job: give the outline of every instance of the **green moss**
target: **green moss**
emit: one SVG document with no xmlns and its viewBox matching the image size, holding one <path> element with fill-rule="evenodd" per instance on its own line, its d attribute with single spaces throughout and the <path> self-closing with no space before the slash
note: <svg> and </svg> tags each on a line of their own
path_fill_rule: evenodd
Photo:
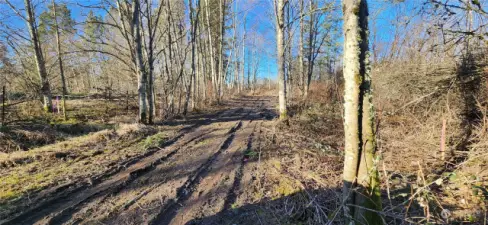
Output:
<svg viewBox="0 0 488 225">
<path fill-rule="evenodd" d="M 209 139 L 205 139 L 200 141 L 195 145 L 197 147 L 208 144 L 209 143 Z"/>
<path fill-rule="evenodd" d="M 361 74 L 360 73 L 356 73 L 354 79 L 355 77 L 355 81 L 358 83 L 356 84 L 362 84 L 363 79 L 362 78 Z"/>
<path fill-rule="evenodd" d="M 12 175 L 5 177 L 2 179 L 2 184 L 6 186 L 11 185 L 15 185 L 19 183 L 20 182 L 20 178 L 18 174 L 12 174 Z"/>
<path fill-rule="evenodd" d="M 19 193 L 12 190 L 5 190 L 0 192 L 0 201 L 9 200 L 9 199 L 13 199 L 19 196 Z"/>
<path fill-rule="evenodd" d="M 287 112 L 285 109 L 285 111 L 280 113 L 280 120 L 284 120 L 287 119 Z"/>
<path fill-rule="evenodd" d="M 297 190 L 289 180 L 285 179 L 281 179 L 279 182 L 279 184 L 276 188 L 276 192 L 282 196 L 288 196 L 296 192 L 297 192 Z"/>
<path fill-rule="evenodd" d="M 161 133 L 158 133 L 145 139 L 144 142 L 144 148 L 148 148 L 161 146 L 165 141 L 166 143 L 167 137 L 164 133 L 160 132 Z"/>
</svg>

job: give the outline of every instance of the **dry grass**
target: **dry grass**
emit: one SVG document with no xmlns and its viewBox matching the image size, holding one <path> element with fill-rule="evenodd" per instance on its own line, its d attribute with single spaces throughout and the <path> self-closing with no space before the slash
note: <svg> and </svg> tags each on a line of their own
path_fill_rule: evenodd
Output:
<svg viewBox="0 0 488 225">
<path fill-rule="evenodd" d="M 469 152 L 466 153 L 466 160 L 456 165 L 454 170 L 443 175 L 448 178 L 440 194 L 448 197 L 440 198 L 440 202 L 444 205 L 451 206 L 452 216 L 465 221 L 482 223 L 486 224 L 488 220 L 486 213 L 488 210 L 488 116 L 487 118 L 488 106 L 484 101 L 480 106 L 483 116 L 478 126 L 475 128 L 472 139 L 472 143 L 469 147 Z"/>
<path fill-rule="evenodd" d="M 133 110 L 127 112 L 125 105 L 116 100 L 111 101 L 96 99 L 85 99 L 81 100 L 67 100 L 68 112 L 68 120 L 64 121 L 61 114 L 47 114 L 42 111 L 37 101 L 29 101 L 18 104 L 13 104 L 7 111 L 7 126 L 0 129 L 1 136 L 0 141 L 0 152 L 9 152 L 23 150 L 28 150 L 68 139 L 74 137 L 109 128 L 113 128 L 116 124 L 123 123 L 134 123 L 136 118 Z"/>
<path fill-rule="evenodd" d="M 261 142 L 258 148 L 252 150 L 250 167 L 254 168 L 253 175 L 256 179 L 252 183 L 250 187 L 246 187 L 246 192 L 251 192 L 240 197 L 241 206 L 252 203 L 256 208 L 256 217 L 264 217 L 268 222 L 272 221 L 276 224 L 326 224 L 335 214 L 340 205 L 340 190 L 342 163 L 342 155 L 336 150 L 329 146 L 325 147 L 317 144 L 316 140 L 306 138 L 302 132 L 277 127 L 272 121 L 262 127 L 263 133 L 260 137 Z M 241 199 L 247 195 L 249 199 Z"/>
<path fill-rule="evenodd" d="M 466 108 L 462 83 L 464 78 L 459 78 L 460 62 L 447 58 L 440 60 L 425 57 L 416 52 L 417 55 L 406 61 L 396 61 L 376 66 L 374 71 L 375 81 L 375 104 L 378 110 L 378 143 L 382 158 L 380 165 L 382 180 L 382 188 L 389 191 L 385 210 L 393 209 L 399 205 L 410 210 L 400 210 L 395 213 L 418 223 L 425 223 L 429 222 L 446 223 L 460 222 L 483 223 L 486 219 L 482 212 L 486 210 L 483 202 L 486 195 L 480 194 L 474 197 L 471 193 L 474 184 L 478 184 L 477 189 L 486 190 L 486 175 L 481 172 L 488 168 L 486 164 L 479 163 L 476 171 L 466 165 L 480 152 L 477 146 L 483 146 L 484 138 L 480 138 L 485 131 L 484 122 L 477 128 L 473 129 L 473 134 L 470 140 L 466 140 L 465 117 Z M 442 121 L 446 120 L 445 152 L 446 158 L 442 161 L 441 144 Z M 488 87 L 481 83 L 478 99 L 486 99 Z M 483 80 L 486 75 L 479 68 L 478 74 Z M 486 102 L 479 102 L 478 108 L 482 109 Z M 486 64 L 481 62 L 481 69 Z"/>
<path fill-rule="evenodd" d="M 486 113 L 488 109 L 488 90 L 485 69 L 479 69 L 477 73 L 481 80 L 480 90 L 477 94 L 478 102 L 477 106 L 485 115 L 472 130 L 472 134 L 469 140 L 463 140 L 466 136 L 465 119 L 465 103 L 462 78 L 458 77 L 460 62 L 446 58 L 442 60 L 417 55 L 406 61 L 395 61 L 374 66 L 374 89 L 378 128 L 378 143 L 381 159 L 378 164 L 382 183 L 384 209 L 381 213 L 389 224 L 434 223 L 448 224 L 455 223 L 466 223 L 483 224 L 487 222 L 486 211 L 488 195 L 488 135 Z M 275 181 L 275 185 L 289 184 L 290 190 L 305 190 L 294 183 L 298 180 L 307 183 L 317 183 L 324 182 L 321 187 L 340 187 L 340 178 L 342 158 L 335 158 L 338 167 L 316 168 L 327 162 L 307 162 L 307 153 L 313 158 L 319 158 L 318 153 L 329 153 L 337 149 L 342 151 L 343 141 L 341 83 L 335 84 L 331 80 L 312 84 L 309 101 L 292 104 L 289 110 L 291 117 L 287 125 L 279 124 L 275 130 L 277 138 L 275 151 L 281 154 L 273 157 L 281 160 L 267 166 L 269 172 L 276 170 L 274 164 L 298 165 L 296 170 L 294 166 L 288 166 L 275 174 L 295 174 L 290 177 L 285 176 L 268 178 Z M 442 161 L 441 143 L 442 120 L 446 120 L 445 150 L 446 158 Z M 318 171 L 325 170 L 339 175 L 333 179 L 320 180 L 331 175 L 313 175 Z M 328 198 L 340 202 L 341 194 L 328 193 Z M 316 212 L 310 216 L 316 221 L 323 214 Z M 308 170 L 302 166 L 307 163 L 313 164 L 315 168 Z M 290 182 L 280 182 L 279 179 L 290 179 Z M 313 176 L 320 179 L 309 181 Z M 273 190 L 272 186 L 264 189 Z M 481 62 L 480 68 L 486 63 Z M 295 96 L 296 101 L 301 99 Z M 294 199 L 299 202 L 303 200 Z"/>
</svg>

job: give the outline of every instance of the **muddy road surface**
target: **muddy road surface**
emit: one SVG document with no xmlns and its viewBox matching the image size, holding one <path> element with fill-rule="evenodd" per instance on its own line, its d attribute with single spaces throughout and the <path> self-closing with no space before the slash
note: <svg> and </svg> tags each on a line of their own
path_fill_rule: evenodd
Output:
<svg viewBox="0 0 488 225">
<path fill-rule="evenodd" d="M 275 103 L 274 97 L 241 97 L 227 101 L 228 109 L 211 114 L 190 116 L 186 120 L 169 122 L 165 126 L 186 124 L 177 135 L 155 149 L 124 164 L 124 168 L 108 171 L 94 180 L 79 182 L 84 184 L 60 188 L 50 193 L 49 197 L 41 198 L 36 202 L 28 205 L 7 218 L 0 219 L 0 224 L 161 224 L 198 224 L 199 218 L 206 218 L 230 209 L 240 197 L 241 190 L 252 176 L 245 170 L 248 152 L 259 144 L 261 126 L 276 117 L 273 107 Z M 226 223 L 214 221 L 205 223 Z"/>
</svg>

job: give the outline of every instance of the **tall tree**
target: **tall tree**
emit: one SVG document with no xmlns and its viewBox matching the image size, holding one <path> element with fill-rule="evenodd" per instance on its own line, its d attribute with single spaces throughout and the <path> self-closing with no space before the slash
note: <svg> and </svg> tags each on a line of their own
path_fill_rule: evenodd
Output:
<svg viewBox="0 0 488 225">
<path fill-rule="evenodd" d="M 130 25 L 131 27 L 131 33 L 134 38 L 136 67 L 138 75 L 138 85 L 139 107 L 139 122 L 146 123 L 148 114 L 147 111 L 146 93 L 147 83 L 147 77 L 146 70 L 144 66 L 143 53 L 143 48 L 141 35 L 140 16 L 140 4 L 139 0 L 132 1 L 132 18 L 131 16 L 132 21 Z"/>
<path fill-rule="evenodd" d="M 376 211 L 381 209 L 380 189 L 377 172 L 374 161 L 376 149 L 374 127 L 374 109 L 372 101 L 371 78 L 370 70 L 368 32 L 368 8 L 366 0 L 343 0 L 343 7 L 344 23 L 343 27 L 344 39 L 343 73 L 344 79 L 344 115 L 345 149 L 343 180 L 344 184 L 343 189 L 345 208 L 345 215 L 348 220 L 347 224 L 355 223 L 362 224 L 382 224 L 382 220 Z"/>
<path fill-rule="evenodd" d="M 218 84 L 216 77 L 219 75 L 216 75 L 215 70 L 214 56 L 213 43 L 211 28 L 210 18 L 209 5 L 208 0 L 203 0 L 205 1 L 206 17 L 208 35 L 208 39 L 210 51 L 210 57 L 209 62 L 210 60 L 211 73 L 211 77 L 213 89 L 213 93 L 215 97 L 216 99 L 218 95 L 217 88 L 217 82 Z"/>
<path fill-rule="evenodd" d="M 34 55 L 37 71 L 39 76 L 40 84 L 40 93 L 42 97 L 43 107 L 44 111 L 50 112 L 52 108 L 52 98 L 48 76 L 46 68 L 46 63 L 43 55 L 41 41 L 40 42 L 39 32 L 37 28 L 36 18 L 32 3 L 30 0 L 24 0 L 24 3 L 26 14 L 24 17 L 20 12 L 9 0 L 4 0 L 14 12 L 26 22 L 29 31 L 31 44 L 34 51 Z"/>
<path fill-rule="evenodd" d="M 156 41 L 156 36 L 157 26 L 161 17 L 162 9 L 163 4 L 161 2 L 155 10 L 153 9 L 153 5 L 151 0 L 145 0 L 145 9 L 144 16 L 146 19 L 145 27 L 147 28 L 146 36 L 147 44 L 145 44 L 145 50 L 147 62 L 146 63 L 147 79 L 146 96 L 148 108 L 148 118 L 147 120 L 149 124 L 152 124 L 154 119 L 155 111 L 154 78 L 155 57 Z"/>
<path fill-rule="evenodd" d="M 337 21 L 336 19 L 330 17 L 332 13 L 334 7 L 332 3 L 327 3 L 320 9 L 318 5 L 318 2 L 314 0 L 310 0 L 308 7 L 309 7 L 308 18 L 309 18 L 307 27 L 308 31 L 307 52 L 306 56 L 307 60 L 306 76 L 304 78 L 303 95 L 303 99 L 306 99 L 308 95 L 310 84 L 311 83 L 315 64 L 316 64 L 316 60 L 320 53 L 325 53 L 321 49 L 325 43 L 329 44 L 328 48 L 334 48 L 332 46 L 333 39 L 332 35 L 336 29 Z M 328 16 L 328 19 L 323 17 Z"/>
<path fill-rule="evenodd" d="M 191 46 L 191 71 L 190 80 L 186 95 L 186 99 L 184 107 L 183 115 L 186 115 L 188 110 L 188 104 L 192 90 L 192 83 L 197 83 L 195 82 L 196 78 L 195 76 L 196 68 L 195 70 L 196 56 L 196 36 L 199 16 L 198 15 L 199 11 L 200 1 L 198 1 L 197 6 L 197 12 L 195 12 L 195 9 L 193 4 L 193 0 L 189 0 L 190 11 L 189 14 L 191 27 L 190 25 L 191 32 L 190 30 Z M 195 95 L 195 93 L 193 90 L 193 94 Z M 195 101 L 195 99 L 192 100 Z"/>
<path fill-rule="evenodd" d="M 52 0 L 53 14 L 55 29 L 56 38 L 57 54 L 59 66 L 61 80 L 62 88 L 62 105 L 63 117 L 65 121 L 67 119 L 66 106 L 66 99 L 67 92 L 65 76 L 64 72 L 62 55 L 60 35 L 57 16 L 57 12 L 56 7 L 55 0 Z"/>
<path fill-rule="evenodd" d="M 218 73 L 219 75 L 217 80 L 218 84 L 217 91 L 218 95 L 217 96 L 217 101 L 220 103 L 222 97 L 223 85 L 225 80 L 226 72 L 225 70 L 224 72 L 224 48 L 225 26 L 225 17 L 226 1 L 224 0 L 219 0 L 220 23 L 220 31 L 219 52 L 219 69 Z"/>
<path fill-rule="evenodd" d="M 286 9 L 286 14 L 285 12 L 286 17 L 285 26 L 286 39 L 285 50 L 285 54 L 286 70 L 285 77 L 287 84 L 287 94 L 290 100 L 293 98 L 293 84 L 294 76 L 292 68 L 293 61 L 292 48 L 293 42 L 292 27 L 293 23 L 292 18 L 293 8 L 292 10 L 291 4 L 287 4 Z"/>
<path fill-rule="evenodd" d="M 286 95 L 285 67 L 285 42 L 284 37 L 285 39 L 284 32 L 285 27 L 284 20 L 284 8 L 286 3 L 288 3 L 288 0 L 275 0 L 275 12 L 276 34 L 277 52 L 278 74 L 278 82 L 279 106 L 280 120 L 283 120 L 287 118 Z"/>
<path fill-rule="evenodd" d="M 38 31 L 40 36 L 40 40 L 43 41 L 52 37 L 56 35 L 56 30 L 60 30 L 69 33 L 75 32 L 75 25 L 76 23 L 71 16 L 71 11 L 66 4 L 62 3 L 56 3 L 55 6 L 51 6 L 47 11 L 42 12 L 39 16 L 39 20 Z M 56 16 L 54 15 L 54 11 L 56 11 Z"/>
<path fill-rule="evenodd" d="M 304 55 L 304 42 L 303 44 L 304 38 L 304 16 L 305 18 L 304 11 L 304 0 L 299 0 L 300 6 L 299 4 L 300 10 L 300 14 L 299 25 L 300 29 L 299 36 L 299 42 L 298 57 L 299 75 L 299 79 L 298 86 L 299 84 L 299 89 L 303 95 L 304 73 L 304 59 L 303 61 Z"/>
</svg>

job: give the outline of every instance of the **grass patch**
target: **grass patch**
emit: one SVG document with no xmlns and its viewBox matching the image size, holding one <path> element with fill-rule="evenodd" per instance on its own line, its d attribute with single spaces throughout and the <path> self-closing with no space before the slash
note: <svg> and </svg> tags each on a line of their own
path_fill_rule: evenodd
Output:
<svg viewBox="0 0 488 225">
<path fill-rule="evenodd" d="M 257 152 L 256 152 L 252 149 L 246 149 L 248 150 L 244 151 L 244 155 L 248 158 L 250 159 L 254 159 L 257 158 L 258 154 Z"/>
<path fill-rule="evenodd" d="M 205 139 L 200 141 L 195 145 L 197 147 L 205 145 L 209 143 L 211 141 L 209 139 Z"/>
<path fill-rule="evenodd" d="M 147 148 L 158 147 L 164 144 L 168 139 L 167 134 L 163 132 L 160 132 L 152 136 L 150 136 L 144 140 L 144 148 Z"/>
</svg>

